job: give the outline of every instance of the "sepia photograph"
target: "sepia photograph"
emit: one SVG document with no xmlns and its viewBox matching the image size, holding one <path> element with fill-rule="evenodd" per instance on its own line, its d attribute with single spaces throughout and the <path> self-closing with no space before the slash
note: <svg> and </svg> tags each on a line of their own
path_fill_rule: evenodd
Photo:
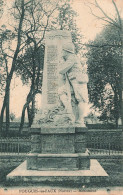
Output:
<svg viewBox="0 0 123 195">
<path fill-rule="evenodd" d="M 123 193 L 123 0 L 0 0 L 0 195 L 23 195 L 28 194 L 45 195 L 49 194 L 54 195 L 70 194 L 74 195 L 85 194 L 119 195 Z"/>
</svg>

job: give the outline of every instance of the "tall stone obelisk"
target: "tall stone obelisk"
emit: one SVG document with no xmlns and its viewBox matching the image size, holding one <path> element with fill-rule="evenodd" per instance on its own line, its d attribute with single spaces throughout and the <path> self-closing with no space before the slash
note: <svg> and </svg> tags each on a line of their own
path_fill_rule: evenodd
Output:
<svg viewBox="0 0 123 195">
<path fill-rule="evenodd" d="M 58 94 L 59 84 L 59 76 L 60 78 L 59 72 L 60 66 L 62 66 L 61 62 L 62 56 L 62 49 L 63 45 L 67 44 L 72 43 L 72 39 L 71 34 L 69 31 L 55 30 L 56 31 L 51 31 L 46 33 L 45 42 L 45 52 L 44 65 L 43 76 L 42 93 L 42 97 L 41 108 L 42 112 L 40 111 L 36 114 L 33 126 L 44 123 L 47 125 L 47 123 L 45 119 L 42 117 L 48 117 L 45 115 L 49 110 L 51 113 L 51 110 L 59 105 L 59 98 Z M 60 115 L 60 119 L 62 116 L 63 115 Z M 55 125 L 55 122 L 54 124 L 51 125 Z"/>
<path fill-rule="evenodd" d="M 42 97 L 42 110 L 47 109 L 45 108 L 49 109 L 58 104 L 58 93 L 59 67 L 62 55 L 62 45 L 66 44 L 70 42 L 72 43 L 71 33 L 68 31 L 62 31 L 59 30 L 55 31 L 47 32 L 46 36 L 45 47 L 45 56 L 44 67 L 43 78 Z"/>
</svg>

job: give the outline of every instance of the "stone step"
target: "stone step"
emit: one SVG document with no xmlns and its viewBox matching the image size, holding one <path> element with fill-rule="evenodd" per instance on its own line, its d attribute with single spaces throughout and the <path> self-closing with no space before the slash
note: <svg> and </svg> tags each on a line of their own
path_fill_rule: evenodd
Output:
<svg viewBox="0 0 123 195">
<path fill-rule="evenodd" d="M 57 154 L 45 154 L 30 153 L 27 157 L 27 169 L 30 170 L 79 170 L 77 169 L 84 170 L 88 170 L 90 167 L 90 158 L 88 154 L 84 153 L 80 153 L 76 154 L 77 153 Z"/>
<path fill-rule="evenodd" d="M 63 182 L 64 185 L 66 181 L 68 183 L 74 183 L 72 184 L 79 183 L 83 184 L 85 183 L 96 182 L 94 183 L 99 182 L 108 181 L 108 175 L 98 161 L 96 160 L 91 159 L 90 162 L 90 170 L 68 170 L 64 171 L 54 170 L 41 171 L 37 170 L 27 170 L 27 161 L 25 161 L 16 168 L 11 172 L 7 175 L 6 179 L 10 182 L 11 181 L 14 185 L 14 182 L 19 182 L 20 185 L 21 181 L 23 183 L 27 182 L 36 183 L 40 182 L 40 185 L 44 183 L 48 183 L 49 181 L 49 184 L 54 183 L 54 185 L 57 183 L 61 184 Z"/>
</svg>

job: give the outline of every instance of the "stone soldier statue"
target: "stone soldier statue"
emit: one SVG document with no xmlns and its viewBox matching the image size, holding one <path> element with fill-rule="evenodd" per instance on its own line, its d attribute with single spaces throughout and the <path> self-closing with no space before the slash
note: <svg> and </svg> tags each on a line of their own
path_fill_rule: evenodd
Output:
<svg viewBox="0 0 123 195">
<path fill-rule="evenodd" d="M 81 64 L 79 59 L 76 54 L 75 56 L 74 50 L 74 46 L 73 43 L 70 43 L 66 45 L 63 45 L 63 55 L 63 59 L 61 63 L 60 62 L 60 67 L 59 76 L 60 74 L 59 81 L 59 89 L 58 94 L 59 92 L 59 98 L 63 104 L 72 122 L 75 122 L 81 125 L 81 126 L 85 126 L 84 121 L 84 117 L 88 100 L 88 93 L 87 86 L 88 78 L 86 73 L 83 73 L 82 65 Z M 73 110 L 71 102 L 71 94 L 74 93 L 75 99 L 77 103 L 78 111 L 78 116 L 76 119 L 74 111 Z"/>
</svg>

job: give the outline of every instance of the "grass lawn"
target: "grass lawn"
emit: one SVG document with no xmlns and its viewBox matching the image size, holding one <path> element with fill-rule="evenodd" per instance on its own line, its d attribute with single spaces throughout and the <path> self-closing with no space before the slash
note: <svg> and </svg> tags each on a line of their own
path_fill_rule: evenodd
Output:
<svg viewBox="0 0 123 195">
<path fill-rule="evenodd" d="M 108 187 L 123 186 L 123 177 L 122 170 L 123 166 L 122 159 L 102 159 L 98 160 L 102 166 L 109 175 L 109 182 L 96 184 L 88 184 L 88 187 Z M 14 163 L 14 167 L 11 162 L 10 164 L 8 161 L 8 163 L 4 163 L 2 164 L 1 162 L 0 167 L 0 187 L 4 187 L 7 186 L 6 179 L 6 175 L 10 172 L 20 164 L 20 162 L 18 162 Z M 76 186 L 76 185 L 74 186 L 68 186 L 73 188 L 78 186 Z M 17 185 L 19 185 L 18 183 Z"/>
<path fill-rule="evenodd" d="M 99 160 L 98 160 L 102 166 L 109 175 L 109 185 L 112 186 L 123 186 L 123 160 L 121 159 L 101 159 Z"/>
</svg>

